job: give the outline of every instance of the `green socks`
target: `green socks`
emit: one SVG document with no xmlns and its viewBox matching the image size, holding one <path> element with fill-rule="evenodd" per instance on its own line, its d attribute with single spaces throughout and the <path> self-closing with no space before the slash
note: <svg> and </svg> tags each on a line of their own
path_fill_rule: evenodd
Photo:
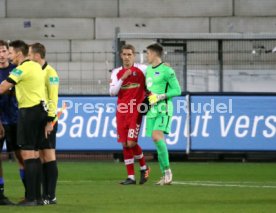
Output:
<svg viewBox="0 0 276 213">
<path fill-rule="evenodd" d="M 168 151 L 167 146 L 164 140 L 160 140 L 156 142 L 155 143 L 157 150 L 159 165 L 160 163 L 160 168 L 163 174 L 165 170 L 170 168 L 169 158 L 169 154 Z"/>
</svg>

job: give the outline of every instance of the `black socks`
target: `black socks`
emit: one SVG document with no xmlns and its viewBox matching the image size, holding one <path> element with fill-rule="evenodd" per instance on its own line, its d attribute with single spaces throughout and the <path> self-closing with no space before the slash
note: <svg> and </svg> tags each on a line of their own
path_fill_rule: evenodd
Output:
<svg viewBox="0 0 276 213">
<path fill-rule="evenodd" d="M 25 172 L 26 190 L 26 198 L 28 201 L 32 201 L 41 199 L 41 162 L 39 158 L 35 159 L 29 159 L 24 161 L 25 168 Z"/>
<path fill-rule="evenodd" d="M 55 195 L 56 191 L 56 186 L 58 177 L 58 173 L 57 162 L 55 161 L 51 161 L 49 162 L 43 163 L 43 167 L 42 165 L 43 171 L 43 182 L 42 180 L 43 186 L 43 198 L 52 200 L 53 199 L 57 196 Z"/>
</svg>

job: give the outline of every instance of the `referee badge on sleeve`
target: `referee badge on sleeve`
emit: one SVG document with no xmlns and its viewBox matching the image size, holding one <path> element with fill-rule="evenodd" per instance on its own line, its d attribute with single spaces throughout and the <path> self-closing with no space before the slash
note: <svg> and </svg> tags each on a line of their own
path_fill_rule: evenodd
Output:
<svg viewBox="0 0 276 213">
<path fill-rule="evenodd" d="M 21 76 L 22 75 L 22 71 L 18 69 L 13 69 L 11 73 L 12 75 L 17 76 Z"/>
<path fill-rule="evenodd" d="M 55 85 L 59 84 L 59 78 L 57 77 L 51 77 L 50 76 L 49 81 L 51 85 Z"/>
</svg>

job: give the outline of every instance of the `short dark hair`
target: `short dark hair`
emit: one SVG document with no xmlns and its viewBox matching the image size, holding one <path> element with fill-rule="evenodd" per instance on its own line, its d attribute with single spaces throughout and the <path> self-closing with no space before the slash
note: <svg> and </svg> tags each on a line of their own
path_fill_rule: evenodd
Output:
<svg viewBox="0 0 276 213">
<path fill-rule="evenodd" d="M 31 44 L 30 47 L 32 48 L 32 52 L 34 53 L 38 53 L 41 57 L 43 60 L 46 56 L 46 49 L 44 45 L 40 43 L 33 43 L 35 44 Z"/>
<path fill-rule="evenodd" d="M 163 53 L 163 49 L 162 45 L 158 43 L 156 43 L 149 45 L 147 48 L 147 49 L 152 51 L 156 53 L 157 53 L 158 56 L 162 57 Z"/>
<path fill-rule="evenodd" d="M 134 46 L 130 44 L 126 44 L 122 46 L 121 49 L 121 54 L 124 49 L 128 49 L 132 50 L 132 51 L 134 55 L 136 51 Z"/>
<path fill-rule="evenodd" d="M 14 48 L 17 52 L 22 52 L 22 53 L 25 57 L 28 56 L 29 47 L 28 46 L 24 41 L 20 40 L 14 40 L 16 41 L 12 41 L 9 45 L 9 46 Z"/>
<path fill-rule="evenodd" d="M 8 42 L 4 41 L 5 40 L 0 40 L 0 46 L 5 46 L 8 50 L 9 46 Z"/>
</svg>

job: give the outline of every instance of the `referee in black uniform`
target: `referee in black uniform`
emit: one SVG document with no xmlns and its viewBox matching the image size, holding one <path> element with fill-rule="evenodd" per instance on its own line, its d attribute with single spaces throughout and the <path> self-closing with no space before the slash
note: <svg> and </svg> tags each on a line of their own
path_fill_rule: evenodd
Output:
<svg viewBox="0 0 276 213">
<path fill-rule="evenodd" d="M 27 59 L 29 47 L 24 41 L 17 40 L 10 43 L 9 51 L 10 53 L 10 60 L 17 66 L 11 73 L 7 79 L 0 84 L 0 94 L 4 93 L 14 86 L 16 90 L 16 96 L 18 103 L 19 110 L 17 136 L 17 142 L 21 150 L 21 153 L 24 161 L 26 185 L 26 194 L 25 199 L 17 204 L 23 206 L 34 206 L 42 204 L 41 201 L 41 163 L 38 151 L 41 145 L 43 138 L 46 118 L 47 114 L 44 108 L 43 102 L 45 99 L 45 77 L 40 65 Z"/>
</svg>

